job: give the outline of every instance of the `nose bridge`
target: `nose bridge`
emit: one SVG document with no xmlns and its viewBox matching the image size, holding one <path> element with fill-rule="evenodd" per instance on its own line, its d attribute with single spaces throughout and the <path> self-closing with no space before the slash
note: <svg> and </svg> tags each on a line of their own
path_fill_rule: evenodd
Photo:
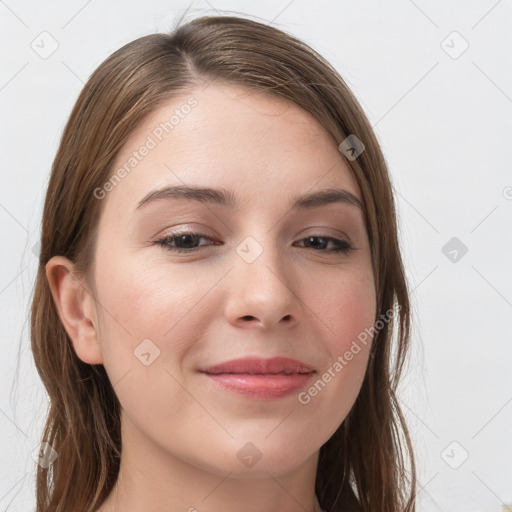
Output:
<svg viewBox="0 0 512 512">
<path fill-rule="evenodd" d="M 245 277 L 246 281 L 252 284 L 253 290 L 262 288 L 266 289 L 283 287 L 288 288 L 289 270 L 286 266 L 285 256 L 274 237 L 273 232 L 265 233 L 263 238 L 256 239 L 255 237 L 251 236 L 246 237 L 238 246 L 236 251 L 240 261 L 237 261 L 236 266 Z"/>
</svg>

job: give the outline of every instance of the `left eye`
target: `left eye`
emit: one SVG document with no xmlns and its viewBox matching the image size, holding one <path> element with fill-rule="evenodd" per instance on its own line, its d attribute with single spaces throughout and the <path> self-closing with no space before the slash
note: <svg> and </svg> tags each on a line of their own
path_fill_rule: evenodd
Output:
<svg viewBox="0 0 512 512">
<path fill-rule="evenodd" d="M 156 244 L 160 245 L 166 250 L 178 252 L 192 252 L 197 250 L 198 246 L 194 245 L 201 239 L 213 240 L 206 235 L 200 233 L 186 232 L 178 234 L 171 234 L 155 241 Z M 176 245 L 172 245 L 174 241 Z M 218 246 L 218 243 L 214 244 Z"/>
<path fill-rule="evenodd" d="M 201 239 L 205 239 L 213 241 L 213 245 L 219 245 L 219 242 L 214 241 L 208 236 L 204 234 L 191 232 L 184 232 L 179 234 L 171 234 L 157 240 L 153 243 L 160 245 L 166 250 L 175 252 L 190 253 L 196 251 L 202 246 L 197 244 Z M 301 240 L 300 242 L 304 241 L 311 245 L 305 248 L 315 249 L 315 252 L 342 253 L 349 253 L 353 248 L 346 240 L 324 236 L 310 236 Z M 326 246 L 331 242 L 336 246 L 330 250 L 326 250 Z"/>
<path fill-rule="evenodd" d="M 323 247 L 324 250 L 315 252 L 324 252 L 345 253 L 349 253 L 353 248 L 350 243 L 345 240 L 332 237 L 322 236 L 309 236 L 302 240 L 309 242 L 310 243 L 313 241 L 311 248 L 318 248 L 318 246 Z M 330 250 L 325 250 L 324 246 L 328 245 L 330 241 L 336 246 Z M 320 243 L 314 241 L 316 240 L 320 240 Z"/>
</svg>

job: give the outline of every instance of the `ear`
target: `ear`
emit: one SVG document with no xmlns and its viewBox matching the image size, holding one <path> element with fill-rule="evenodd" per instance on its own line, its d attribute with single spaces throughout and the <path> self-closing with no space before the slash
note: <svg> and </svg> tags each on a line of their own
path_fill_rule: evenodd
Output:
<svg viewBox="0 0 512 512">
<path fill-rule="evenodd" d="M 91 364 L 103 364 L 103 358 L 99 339 L 98 324 L 95 306 L 95 300 L 85 283 L 74 271 L 74 264 L 68 259 L 62 256 L 55 256 L 50 259 L 46 265 L 46 274 L 54 301 L 63 325 L 71 340 L 76 354 L 83 362 Z"/>
</svg>

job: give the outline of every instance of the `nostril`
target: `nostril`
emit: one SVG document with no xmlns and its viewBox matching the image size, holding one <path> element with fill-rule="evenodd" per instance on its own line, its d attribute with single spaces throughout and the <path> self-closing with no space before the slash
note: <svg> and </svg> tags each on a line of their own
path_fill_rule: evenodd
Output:
<svg viewBox="0 0 512 512">
<path fill-rule="evenodd" d="M 242 318 L 246 320 L 250 320 L 254 319 L 254 317 L 250 315 L 246 315 L 243 317 Z"/>
</svg>

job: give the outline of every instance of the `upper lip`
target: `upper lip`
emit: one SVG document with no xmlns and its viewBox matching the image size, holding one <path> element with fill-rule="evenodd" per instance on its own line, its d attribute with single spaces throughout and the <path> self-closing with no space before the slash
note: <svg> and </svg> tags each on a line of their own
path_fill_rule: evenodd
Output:
<svg viewBox="0 0 512 512">
<path fill-rule="evenodd" d="M 228 361 L 212 366 L 201 368 L 198 370 L 205 373 L 214 374 L 226 373 L 237 374 L 265 374 L 294 373 L 309 373 L 315 371 L 312 367 L 300 361 L 286 357 L 261 358 L 255 357 L 248 357 Z"/>
</svg>

